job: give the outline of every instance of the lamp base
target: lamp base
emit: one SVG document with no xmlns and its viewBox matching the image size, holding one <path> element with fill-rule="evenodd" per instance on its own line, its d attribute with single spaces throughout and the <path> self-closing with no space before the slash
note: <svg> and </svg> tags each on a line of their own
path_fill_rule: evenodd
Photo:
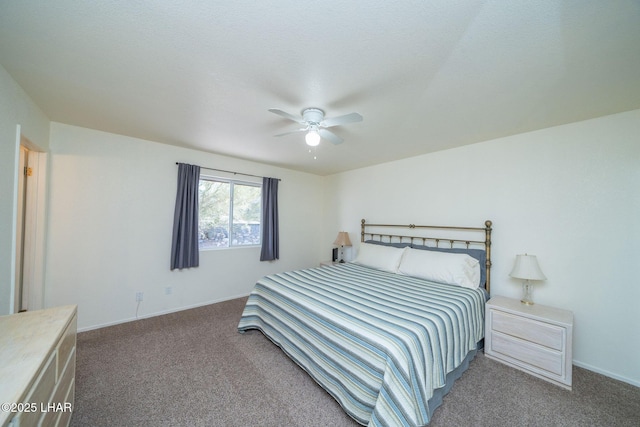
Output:
<svg viewBox="0 0 640 427">
<path fill-rule="evenodd" d="M 527 305 L 534 305 L 533 298 L 532 300 L 532 295 L 533 285 L 528 281 L 530 280 L 526 280 L 523 284 L 523 296 L 521 300 L 521 303 Z"/>
</svg>

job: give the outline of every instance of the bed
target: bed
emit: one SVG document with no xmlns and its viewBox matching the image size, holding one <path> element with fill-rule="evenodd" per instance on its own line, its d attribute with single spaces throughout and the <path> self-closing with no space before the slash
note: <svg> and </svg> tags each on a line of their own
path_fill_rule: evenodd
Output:
<svg viewBox="0 0 640 427">
<path fill-rule="evenodd" d="M 482 344 L 484 335 L 484 303 L 488 297 L 490 274 L 491 221 L 485 221 L 485 227 L 451 227 L 375 224 L 368 224 L 362 219 L 360 251 L 354 262 L 269 275 L 258 281 L 248 299 L 238 326 L 239 333 L 256 328 L 277 345 L 337 400 L 347 414 L 364 426 L 425 426 L 455 380 L 464 372 Z M 482 240 L 460 236 L 480 233 Z M 436 233 L 435 237 L 419 236 L 424 231 Z M 460 274 L 459 262 L 465 262 L 463 279 Z M 410 230 L 407 234 L 396 233 L 400 227 Z M 443 237 L 442 232 L 454 234 L 453 238 Z M 464 283 L 469 278 L 478 283 Z M 437 266 L 433 261 L 443 260 Z"/>
</svg>

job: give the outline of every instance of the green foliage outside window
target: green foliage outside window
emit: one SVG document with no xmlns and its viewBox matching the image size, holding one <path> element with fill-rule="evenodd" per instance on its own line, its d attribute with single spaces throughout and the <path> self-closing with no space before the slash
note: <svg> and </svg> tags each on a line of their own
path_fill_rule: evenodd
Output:
<svg viewBox="0 0 640 427">
<path fill-rule="evenodd" d="M 201 179 L 199 185 L 199 249 L 219 248 L 235 246 L 260 245 L 261 194 L 262 189 L 260 185 L 230 181 L 221 181 L 210 179 Z"/>
</svg>

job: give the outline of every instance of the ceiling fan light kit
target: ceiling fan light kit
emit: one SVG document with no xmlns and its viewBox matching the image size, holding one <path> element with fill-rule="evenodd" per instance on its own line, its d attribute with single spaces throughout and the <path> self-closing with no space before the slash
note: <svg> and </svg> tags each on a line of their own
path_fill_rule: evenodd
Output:
<svg viewBox="0 0 640 427">
<path fill-rule="evenodd" d="M 274 136 L 282 136 L 297 132 L 307 132 L 305 136 L 306 144 L 312 147 L 319 145 L 321 139 L 325 139 L 336 145 L 342 143 L 343 139 L 326 128 L 362 121 L 363 117 L 357 113 L 351 113 L 346 115 L 325 119 L 323 110 L 316 108 L 309 108 L 303 109 L 300 116 L 296 116 L 281 110 L 273 108 L 268 110 L 271 112 L 287 119 L 305 126 L 296 130 L 276 135 Z"/>
<path fill-rule="evenodd" d="M 320 134 L 318 133 L 317 128 L 311 128 L 305 137 L 306 144 L 311 147 L 314 147 L 319 145 L 321 138 Z"/>
</svg>

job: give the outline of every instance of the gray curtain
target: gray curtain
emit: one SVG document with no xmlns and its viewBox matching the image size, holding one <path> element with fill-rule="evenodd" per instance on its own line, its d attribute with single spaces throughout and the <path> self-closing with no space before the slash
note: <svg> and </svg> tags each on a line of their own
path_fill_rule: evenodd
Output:
<svg viewBox="0 0 640 427">
<path fill-rule="evenodd" d="M 200 170 L 200 166 L 178 163 L 178 177 L 173 229 L 171 256 L 171 270 L 194 267 L 199 266 L 198 229 L 198 193 Z"/>
<path fill-rule="evenodd" d="M 267 261 L 279 259 L 279 230 L 278 207 L 278 186 L 279 180 L 275 178 L 270 178 L 264 177 L 262 191 L 262 219 L 261 223 L 262 233 L 262 243 L 260 261 Z"/>
</svg>

